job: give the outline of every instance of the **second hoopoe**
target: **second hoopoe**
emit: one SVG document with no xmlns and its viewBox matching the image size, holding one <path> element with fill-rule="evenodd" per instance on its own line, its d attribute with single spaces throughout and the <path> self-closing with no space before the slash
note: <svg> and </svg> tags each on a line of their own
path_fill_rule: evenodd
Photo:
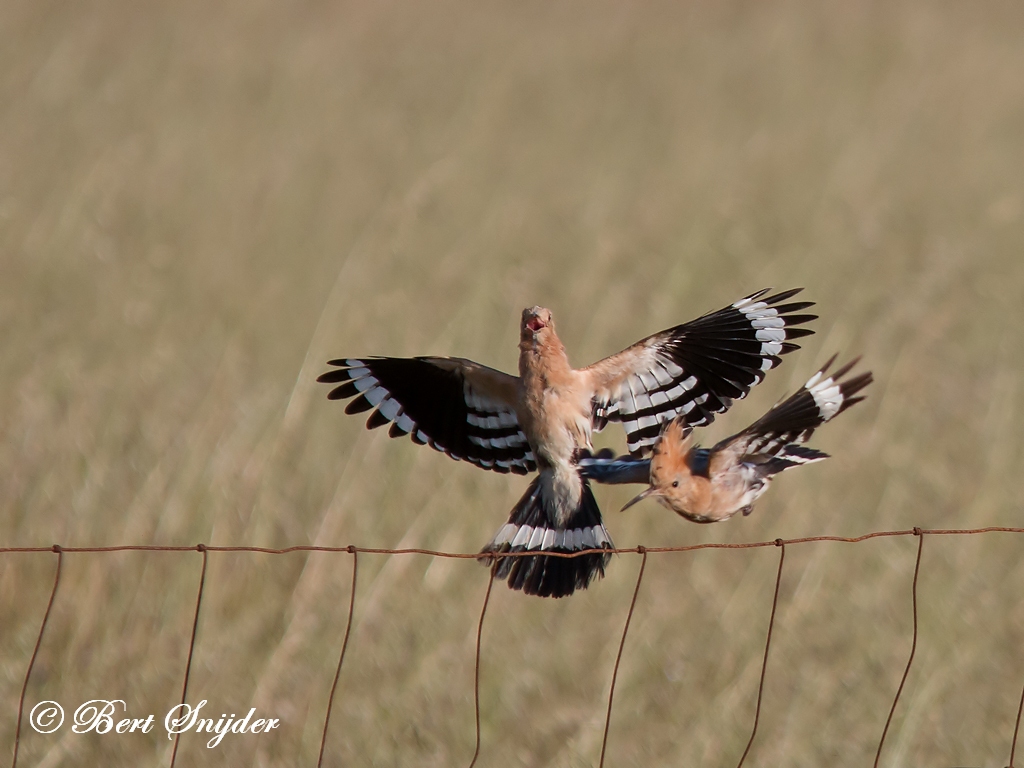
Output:
<svg viewBox="0 0 1024 768">
<path fill-rule="evenodd" d="M 677 418 L 668 424 L 655 445 L 649 464 L 649 487 L 625 505 L 625 509 L 646 498 L 653 498 L 681 516 L 698 523 L 709 523 L 727 520 L 739 511 L 749 514 L 755 501 L 765 492 L 774 476 L 788 468 L 827 459 L 828 454 L 802 445 L 815 429 L 864 398 L 855 394 L 872 382 L 872 373 L 866 372 L 841 381 L 858 360 L 852 361 L 826 377 L 834 356 L 795 394 L 775 406 L 751 426 L 706 450 L 693 443 L 690 426 Z M 592 475 L 595 480 L 614 483 L 634 482 L 648 463 L 626 458 L 614 461 L 595 460 Z"/>
<path fill-rule="evenodd" d="M 535 307 L 522 311 L 518 378 L 464 359 L 435 357 L 398 358 L 372 357 L 331 360 L 335 367 L 317 380 L 335 385 L 329 399 L 350 399 L 346 413 L 369 411 L 368 429 L 388 424 L 391 437 L 411 435 L 412 440 L 492 471 L 522 474 L 539 471 L 503 527 L 481 553 L 485 561 L 496 562 L 495 577 L 507 580 L 510 588 L 541 596 L 562 597 L 587 586 L 595 575 L 603 574 L 612 544 L 580 459 L 591 446 L 591 434 L 612 421 L 623 422 L 630 453 L 639 458 L 650 452 L 665 423 L 674 420 L 687 428 L 706 425 L 757 384 L 784 354 L 798 348 L 792 341 L 813 332 L 800 326 L 816 317 L 798 313 L 812 305 L 808 302 L 787 302 L 799 289 L 764 297 L 765 289 L 717 311 L 653 335 L 612 356 L 584 368 L 574 370 L 557 335 L 550 310 Z M 548 556 L 584 552 L 575 558 Z"/>
</svg>

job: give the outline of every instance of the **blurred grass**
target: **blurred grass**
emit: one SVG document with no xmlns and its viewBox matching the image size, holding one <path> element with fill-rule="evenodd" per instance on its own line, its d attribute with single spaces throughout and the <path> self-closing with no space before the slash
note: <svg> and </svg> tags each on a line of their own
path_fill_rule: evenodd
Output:
<svg viewBox="0 0 1024 768">
<path fill-rule="evenodd" d="M 804 285 L 819 307 L 818 335 L 709 432 L 709 440 L 740 428 L 805 379 L 831 352 L 862 353 L 877 377 L 868 400 L 815 439 L 837 458 L 781 480 L 751 517 L 708 528 L 685 524 L 651 503 L 617 516 L 629 489 L 599 492 L 618 546 L 667 545 L 932 526 L 1020 525 L 1024 263 L 1024 52 L 1019 43 L 1024 14 L 1019 3 L 535 3 L 128 3 L 118 0 L 66 4 L 7 0 L 0 14 L 0 545 L 214 544 L 416 546 L 475 552 L 504 520 L 525 481 L 488 474 L 362 428 L 313 383 L 328 356 L 455 354 L 514 371 L 518 312 L 529 304 L 552 306 L 575 363 L 583 365 L 654 331 L 716 308 L 762 286 Z M 619 676 L 608 765 L 732 765 L 748 738 L 777 557 L 774 550 L 651 556 Z M 754 762 L 765 765 L 863 765 L 871 758 L 910 646 L 910 586 L 915 540 L 790 547 Z M 333 765 L 448 765 L 467 763 L 473 747 L 472 652 L 487 572 L 474 563 L 362 556 L 355 620 L 327 750 Z M 215 709 L 282 717 L 280 732 L 226 740 L 215 752 L 186 735 L 177 765 L 313 765 L 347 610 L 350 556 L 212 554 L 189 695 Z M 921 640 L 882 765 L 1005 765 L 1022 679 L 1021 541 L 1011 535 L 925 540 L 920 588 Z M 622 555 L 591 591 L 555 603 L 495 589 L 483 635 L 481 765 L 596 765 L 608 682 L 639 559 Z M 178 700 L 201 557 L 197 554 L 70 555 L 27 701 L 125 698 L 133 715 L 162 714 Z M 18 694 L 51 584 L 53 556 L 2 555 L 0 569 L 0 744 L 12 744 Z M 166 765 L 171 744 L 158 730 L 147 736 L 23 736 L 22 765 Z"/>
</svg>

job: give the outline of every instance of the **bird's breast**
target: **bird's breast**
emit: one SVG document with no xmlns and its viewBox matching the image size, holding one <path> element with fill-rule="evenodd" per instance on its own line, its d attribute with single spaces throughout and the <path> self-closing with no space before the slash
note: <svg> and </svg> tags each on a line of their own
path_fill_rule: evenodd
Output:
<svg viewBox="0 0 1024 768">
<path fill-rule="evenodd" d="M 538 378 L 533 381 L 526 380 L 521 397 L 521 408 L 524 412 L 523 425 L 526 434 L 539 458 L 551 465 L 570 461 L 580 447 L 591 447 L 591 424 L 590 401 L 573 386 L 555 385 Z"/>
</svg>

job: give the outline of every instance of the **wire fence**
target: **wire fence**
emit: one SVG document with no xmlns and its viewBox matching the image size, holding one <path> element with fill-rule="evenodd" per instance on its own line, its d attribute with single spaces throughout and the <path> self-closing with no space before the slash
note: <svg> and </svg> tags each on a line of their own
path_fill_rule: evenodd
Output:
<svg viewBox="0 0 1024 768">
<path fill-rule="evenodd" d="M 967 529 L 915 529 L 879 531 L 856 537 L 821 536 L 742 543 L 712 543 L 675 547 L 638 547 L 630 549 L 601 550 L 608 553 L 640 555 L 642 559 L 629 608 L 625 620 L 610 683 L 599 765 L 603 768 L 611 726 L 615 688 L 626 639 L 642 584 L 648 555 L 685 552 L 706 549 L 752 549 L 776 546 L 779 550 L 779 562 L 765 644 L 754 718 L 749 739 L 736 768 L 742 768 L 756 737 L 787 546 L 824 542 L 857 543 L 880 537 L 917 536 L 918 546 L 911 590 L 912 602 L 913 636 L 908 660 L 879 740 L 873 766 L 878 766 L 889 729 L 915 656 L 918 636 L 918 608 L 917 591 L 924 540 L 928 536 L 960 536 L 993 533 L 1024 533 L 1024 528 L 994 527 Z M 17 767 L 26 692 L 59 587 L 64 554 L 137 551 L 198 552 L 203 556 L 181 698 L 183 706 L 186 701 L 206 578 L 208 560 L 210 552 L 244 552 L 280 555 L 297 552 L 326 552 L 352 555 L 351 591 L 345 632 L 325 714 L 317 767 L 322 766 L 334 701 L 352 627 L 360 554 L 402 555 L 417 554 L 456 559 L 478 559 L 479 553 L 454 553 L 415 548 L 387 549 L 351 546 L 335 547 L 304 545 L 279 549 L 242 546 L 214 546 L 199 544 L 192 546 L 127 545 L 103 547 L 0 547 L 0 553 L 51 553 L 57 555 L 53 585 L 25 676 L 19 701 L 12 765 Z M 492 568 L 477 626 L 475 650 L 474 697 L 475 715 L 475 747 L 468 768 L 474 768 L 481 750 L 480 685 L 481 636 L 496 571 Z M 1015 768 L 1015 755 L 1024 703 L 1023 687 L 1009 750 L 1008 768 Z M 549 557 L 578 557 L 594 550 L 570 553 L 544 552 Z M 175 735 L 169 768 L 174 768 L 180 734 Z M 497 557 L 535 557 L 535 552 L 506 553 Z"/>
</svg>

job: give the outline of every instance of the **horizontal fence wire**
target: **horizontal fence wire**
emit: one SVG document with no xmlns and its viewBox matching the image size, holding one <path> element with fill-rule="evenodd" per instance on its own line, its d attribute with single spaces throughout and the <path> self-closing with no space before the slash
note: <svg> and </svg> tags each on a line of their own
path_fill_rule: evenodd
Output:
<svg viewBox="0 0 1024 768">
<path fill-rule="evenodd" d="M 993 533 L 1024 533 L 1024 528 L 992 527 L 965 529 L 915 529 L 878 531 L 854 537 L 819 536 L 741 543 L 709 543 L 672 547 L 638 547 L 621 549 L 585 550 L 569 553 L 545 551 L 544 556 L 571 558 L 599 552 L 606 554 L 639 554 L 642 559 L 628 612 L 626 616 L 610 683 L 600 759 L 603 767 L 611 723 L 615 686 L 628 632 L 641 586 L 648 555 L 689 552 L 710 549 L 750 549 L 776 547 L 780 549 L 779 564 L 768 625 L 751 735 L 736 768 L 744 764 L 756 737 L 787 546 L 824 542 L 857 543 L 884 537 L 919 537 L 911 593 L 913 632 L 909 657 L 878 743 L 874 764 L 877 768 L 891 723 L 914 659 L 918 636 L 918 610 L 917 591 L 924 536 L 960 536 Z M 56 554 L 55 576 L 32 655 L 28 664 L 19 701 L 11 767 L 17 767 L 25 701 L 30 679 L 58 591 L 64 554 L 71 553 L 150 552 L 198 552 L 203 556 L 188 654 L 182 687 L 182 704 L 186 699 L 204 591 L 209 553 L 236 552 L 278 555 L 306 552 L 344 553 L 352 556 L 352 582 L 346 627 L 328 700 L 317 764 L 318 768 L 323 762 L 332 710 L 351 632 L 356 602 L 356 588 L 360 553 L 394 556 L 414 554 L 453 559 L 479 559 L 479 553 L 456 553 L 417 548 L 392 549 L 349 546 L 335 547 L 304 545 L 276 548 L 248 546 L 219 546 L 200 544 L 192 546 L 128 545 L 93 547 L 67 547 L 56 545 L 34 547 L 0 547 L 0 554 Z M 480 684 L 483 627 L 497 566 L 496 562 L 492 566 L 476 632 L 474 686 L 475 728 L 475 748 L 468 766 L 474 768 L 481 751 Z M 1023 689 L 1010 745 L 1009 768 L 1013 768 L 1017 741 L 1024 705 Z M 496 559 L 537 556 L 536 550 L 516 553 L 489 554 Z M 173 768 L 177 754 L 178 741 L 176 737 L 168 766 Z"/>
<path fill-rule="evenodd" d="M 464 559 L 480 559 L 480 552 L 457 553 L 419 548 L 405 548 L 395 549 L 348 546 L 295 545 L 283 548 L 248 546 L 220 546 L 200 544 L 171 546 L 163 545 L 125 545 L 86 547 L 61 547 L 62 551 L 68 553 L 89 553 L 143 551 L 189 552 L 206 550 L 210 552 L 244 552 L 270 554 L 285 554 L 297 552 L 322 552 L 394 555 L 417 554 L 443 558 Z M 986 527 L 969 529 L 926 529 L 916 528 L 873 532 L 856 537 L 820 536 L 738 543 L 708 543 L 670 547 L 644 547 L 643 551 L 650 553 L 684 552 L 705 549 L 747 549 L 779 546 L 776 541 L 781 541 L 787 546 L 806 543 L 823 542 L 857 543 L 880 537 L 914 536 L 923 533 L 929 535 L 969 535 L 1000 532 L 1013 533 L 1024 533 L 1024 528 L 1006 527 Z M 55 545 L 28 547 L 0 547 L 0 554 L 27 553 L 53 553 Z M 593 554 L 596 550 L 582 550 L 570 553 L 545 551 L 544 556 L 570 558 Z M 641 554 L 641 549 L 635 547 L 600 549 L 601 554 Z M 535 552 L 503 553 L 488 553 L 488 557 L 536 556 Z"/>
</svg>

